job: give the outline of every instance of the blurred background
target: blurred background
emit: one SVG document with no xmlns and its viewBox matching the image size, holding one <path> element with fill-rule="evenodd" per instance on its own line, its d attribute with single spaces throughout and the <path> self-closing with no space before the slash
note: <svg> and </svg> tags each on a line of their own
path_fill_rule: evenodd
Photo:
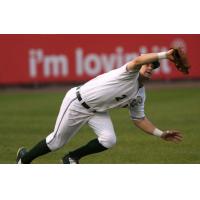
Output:
<svg viewBox="0 0 200 200">
<path fill-rule="evenodd" d="M 1 58 L 0 73 L 0 86 L 13 86 L 17 85 L 23 86 L 27 85 L 34 86 L 45 84 L 51 84 L 62 83 L 67 84 L 84 82 L 102 73 L 118 67 L 129 61 L 140 54 L 150 52 L 156 52 L 165 51 L 171 47 L 176 46 L 182 46 L 189 56 L 192 67 L 191 72 L 189 76 L 184 76 L 175 69 L 168 61 L 164 60 L 161 62 L 161 66 L 155 73 L 153 79 L 156 80 L 192 80 L 200 78 L 198 51 L 200 44 L 200 35 L 167 35 L 163 34 L 145 35 L 131 35 L 127 34 L 123 35 L 114 34 L 100 35 L 96 34 L 90 35 L 85 34 L 75 35 L 49 35 L 42 34 L 44 35 L 0 35 L 0 54 Z"/>
<path fill-rule="evenodd" d="M 72 87 L 83 83 L 98 75 L 121 66 L 141 54 L 151 52 L 158 52 L 165 51 L 174 46 L 182 46 L 187 53 L 191 64 L 191 69 L 190 74 L 186 76 L 177 71 L 173 64 L 166 60 L 161 60 L 161 67 L 154 72 L 153 79 L 147 86 L 147 91 L 146 114 L 160 129 L 177 129 L 183 132 L 184 140 L 181 144 L 176 145 L 162 141 L 158 138 L 144 134 L 133 126 L 127 110 L 117 110 L 111 111 L 111 114 L 118 139 L 117 145 L 112 149 L 104 153 L 84 158 L 82 163 L 200 163 L 200 147 L 199 143 L 200 139 L 200 127 L 199 122 L 200 108 L 199 104 L 200 100 L 200 61 L 198 53 L 200 45 L 200 35 L 194 34 L 100 34 L 69 34 L 65 35 L 61 34 L 45 34 L 39 35 L 25 34 L 8 34 L 4 35 L 0 35 L 0 105 L 0 163 L 15 163 L 15 158 L 18 147 L 23 146 L 29 148 L 45 137 L 53 130 L 55 121 L 63 98 L 68 89 Z M 71 149 L 75 148 L 82 145 L 95 136 L 86 125 L 72 140 L 69 144 L 56 152 L 38 159 L 33 163 L 58 163 L 60 158 Z"/>
</svg>

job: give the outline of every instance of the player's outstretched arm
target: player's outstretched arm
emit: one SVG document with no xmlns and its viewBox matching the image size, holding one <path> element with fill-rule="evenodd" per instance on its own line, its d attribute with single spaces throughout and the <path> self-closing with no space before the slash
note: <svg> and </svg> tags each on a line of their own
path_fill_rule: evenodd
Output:
<svg viewBox="0 0 200 200">
<path fill-rule="evenodd" d="M 181 133 L 179 131 L 175 130 L 167 130 L 166 132 L 165 130 L 161 136 L 161 138 L 167 141 L 171 141 L 176 143 L 182 141 L 182 137 L 183 138 Z"/>
<path fill-rule="evenodd" d="M 170 50 L 166 52 L 154 53 L 142 54 L 141 56 L 137 57 L 133 60 L 127 64 L 127 68 L 129 71 L 138 70 L 140 69 L 142 65 L 154 62 L 155 61 L 157 61 L 163 59 L 167 59 L 171 60 L 173 59 L 172 55 L 174 50 L 172 49 L 170 49 Z"/>
<path fill-rule="evenodd" d="M 149 134 L 157 136 L 163 139 L 164 140 L 174 142 L 176 143 L 182 141 L 182 135 L 179 131 L 173 130 L 162 131 L 157 128 L 155 128 L 157 127 L 145 117 L 145 118 L 137 120 L 133 120 L 134 124 L 139 128 L 145 132 Z"/>
</svg>

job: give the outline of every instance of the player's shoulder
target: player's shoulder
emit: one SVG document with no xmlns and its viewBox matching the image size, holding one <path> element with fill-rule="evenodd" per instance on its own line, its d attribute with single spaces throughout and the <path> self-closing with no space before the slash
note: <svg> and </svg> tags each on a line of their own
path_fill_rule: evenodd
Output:
<svg viewBox="0 0 200 200">
<path fill-rule="evenodd" d="M 127 66 L 128 64 L 129 63 L 125 63 L 125 64 L 112 70 L 111 71 L 115 73 L 127 73 L 127 74 L 131 73 L 132 75 L 133 72 L 128 70 Z"/>
<path fill-rule="evenodd" d="M 111 71 L 115 72 L 113 73 L 123 72 L 127 72 L 127 66 L 126 68 L 127 64 L 127 63 L 123 65 L 112 70 Z"/>
<path fill-rule="evenodd" d="M 111 74 L 114 76 L 119 77 L 120 80 L 124 79 L 125 80 L 133 80 L 135 77 L 135 80 L 137 80 L 138 74 L 138 72 L 132 72 L 127 70 L 127 63 L 122 66 L 118 68 L 115 68 L 117 69 L 111 71 Z"/>
</svg>

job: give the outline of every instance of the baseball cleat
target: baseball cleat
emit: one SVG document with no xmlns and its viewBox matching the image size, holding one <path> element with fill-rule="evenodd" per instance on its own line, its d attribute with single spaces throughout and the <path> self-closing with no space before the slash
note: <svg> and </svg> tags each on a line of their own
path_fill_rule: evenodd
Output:
<svg viewBox="0 0 200 200">
<path fill-rule="evenodd" d="M 62 158 L 62 163 L 65 164 L 79 164 L 79 161 L 69 156 L 71 155 L 68 154 L 66 155 Z"/>
<path fill-rule="evenodd" d="M 17 153 L 16 164 L 23 164 L 21 159 L 27 152 L 27 151 L 24 147 L 20 147 L 22 148 L 19 148 Z"/>
</svg>

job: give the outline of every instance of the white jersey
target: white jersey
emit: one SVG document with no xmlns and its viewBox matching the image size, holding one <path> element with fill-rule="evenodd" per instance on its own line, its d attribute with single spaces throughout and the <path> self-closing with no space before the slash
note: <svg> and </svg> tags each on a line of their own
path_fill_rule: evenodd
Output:
<svg viewBox="0 0 200 200">
<path fill-rule="evenodd" d="M 128 69 L 126 68 L 127 64 L 126 64 L 121 67 L 117 69 L 112 70 L 109 72 L 100 75 L 81 86 L 80 91 L 81 96 L 84 102 L 86 102 L 89 106 L 97 111 L 102 112 L 113 108 L 126 106 L 131 105 L 131 102 L 137 97 L 139 90 L 139 85 L 138 80 L 139 74 L 139 70 L 131 72 L 126 70 Z"/>
<path fill-rule="evenodd" d="M 86 123 L 93 129 L 97 136 L 100 144 L 107 148 L 109 148 L 114 145 L 116 141 L 116 137 L 113 125 L 107 110 L 112 108 L 121 107 L 129 107 L 131 117 L 133 120 L 145 117 L 144 116 L 144 111 L 145 91 L 144 87 L 139 87 L 138 79 L 139 73 L 138 71 L 130 72 L 126 71 L 126 64 L 124 66 L 101 75 L 84 84 L 84 85 L 79 88 L 73 88 L 68 92 L 63 100 L 56 122 L 55 127 L 53 132 L 47 136 L 46 141 L 49 149 L 54 150 L 61 148 L 65 144 L 74 136 L 81 127 Z M 91 108 L 96 110 L 98 112 L 93 112 L 89 109 L 85 107 L 83 103 L 87 104 Z"/>
</svg>

